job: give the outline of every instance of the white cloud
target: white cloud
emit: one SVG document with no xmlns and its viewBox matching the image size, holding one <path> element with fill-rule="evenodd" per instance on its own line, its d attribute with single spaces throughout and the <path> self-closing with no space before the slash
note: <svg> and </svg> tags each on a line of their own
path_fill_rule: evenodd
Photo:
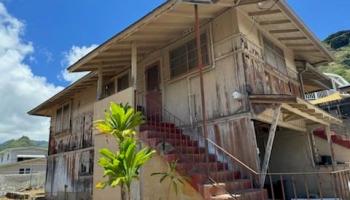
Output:
<svg viewBox="0 0 350 200">
<path fill-rule="evenodd" d="M 74 82 L 83 76 L 86 75 L 87 72 L 70 73 L 66 70 L 67 66 L 69 66 L 73 64 L 81 58 L 90 52 L 98 46 L 95 44 L 88 46 L 80 46 L 82 47 L 77 46 L 73 46 L 69 51 L 64 53 L 64 59 L 62 63 L 64 67 L 64 68 L 61 72 L 61 77 L 66 81 L 72 83 Z"/>
<path fill-rule="evenodd" d="M 37 76 L 33 74 L 29 65 L 24 62 L 25 58 L 30 57 L 34 50 L 33 45 L 22 40 L 24 25 L 23 23 L 8 13 L 6 8 L 0 1 L 0 96 L 0 142 L 11 138 L 15 138 L 26 135 L 34 139 L 47 139 L 49 134 L 49 121 L 47 118 L 30 116 L 26 113 L 31 109 L 62 89 L 62 88 L 49 83 L 44 77 Z"/>
</svg>

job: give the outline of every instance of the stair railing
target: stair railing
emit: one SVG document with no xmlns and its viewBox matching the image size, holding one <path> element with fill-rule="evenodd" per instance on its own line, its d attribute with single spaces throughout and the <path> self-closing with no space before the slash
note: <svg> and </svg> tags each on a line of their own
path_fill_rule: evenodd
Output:
<svg viewBox="0 0 350 200">
<path fill-rule="evenodd" d="M 216 185 L 225 184 L 225 187 L 220 187 L 235 198 L 235 196 L 230 189 L 230 182 L 243 179 L 248 180 L 251 188 L 267 189 L 269 198 L 274 199 L 309 198 L 316 198 L 335 197 L 345 199 L 350 199 L 350 169 L 337 171 L 313 172 L 297 172 L 275 173 L 266 173 L 266 180 L 264 185 L 259 185 L 262 174 L 256 171 L 213 141 L 203 136 L 201 127 L 191 125 L 160 106 L 151 105 L 152 109 L 147 110 L 147 106 L 143 98 L 138 98 L 137 102 L 138 110 L 142 111 L 146 117 L 147 124 L 153 124 L 160 125 L 158 131 L 162 134 L 161 141 L 156 141 L 155 145 L 162 144 L 155 147 L 166 155 L 170 159 L 179 159 L 186 162 L 178 163 L 181 167 L 180 172 L 188 175 L 203 174 L 207 175 L 205 178 L 206 183 Z M 199 162 L 199 157 L 206 153 L 209 152 L 205 156 L 210 159 L 205 162 Z M 205 143 L 208 143 L 208 151 L 204 151 Z M 149 101 L 148 104 L 156 102 Z M 170 146 L 177 146 L 174 149 Z"/>
<path fill-rule="evenodd" d="M 205 184 L 211 184 L 228 183 L 240 179 L 249 177 L 251 187 L 253 187 L 253 182 L 257 176 L 256 172 L 239 160 L 232 156 L 221 147 L 216 144 L 212 141 L 204 137 L 202 127 L 198 126 L 193 126 L 176 116 L 166 109 L 158 105 L 157 102 L 150 99 L 145 100 L 144 95 L 139 95 L 137 99 L 137 109 L 145 114 L 147 124 L 161 125 L 158 132 L 162 132 L 161 141 L 156 141 L 153 145 L 165 155 L 176 155 L 171 159 L 178 159 L 183 160 L 186 162 L 177 164 L 181 166 L 184 173 L 193 175 L 197 179 L 196 175 L 201 176 L 205 175 Z M 169 143 L 171 143 L 171 138 L 175 139 L 172 144 L 177 147 L 175 149 L 171 149 Z M 232 194 L 228 190 L 226 194 Z M 206 145 L 208 146 L 208 150 L 205 149 Z M 175 123 L 175 127 L 171 126 Z M 220 188 L 225 190 L 228 188 Z"/>
</svg>

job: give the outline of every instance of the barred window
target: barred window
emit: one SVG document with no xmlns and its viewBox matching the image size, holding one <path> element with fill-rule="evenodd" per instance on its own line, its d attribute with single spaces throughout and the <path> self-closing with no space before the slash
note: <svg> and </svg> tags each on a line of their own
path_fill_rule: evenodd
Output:
<svg viewBox="0 0 350 200">
<path fill-rule="evenodd" d="M 170 74 L 172 78 L 186 73 L 197 67 L 197 54 L 196 41 L 197 40 L 193 39 L 186 43 L 170 51 Z M 208 65 L 209 63 L 208 49 L 207 40 L 207 36 L 204 32 L 200 37 L 201 41 L 201 45 L 202 61 L 204 66 Z"/>
<path fill-rule="evenodd" d="M 264 44 L 265 62 L 278 71 L 284 74 L 288 73 L 287 72 L 286 64 L 283 50 L 274 44 L 273 43 L 273 42 L 264 37 L 263 40 Z"/>
</svg>

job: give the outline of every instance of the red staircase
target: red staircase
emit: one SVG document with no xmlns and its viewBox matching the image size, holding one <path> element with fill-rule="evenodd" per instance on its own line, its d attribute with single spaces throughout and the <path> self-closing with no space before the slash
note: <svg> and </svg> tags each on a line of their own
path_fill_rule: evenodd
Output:
<svg viewBox="0 0 350 200">
<path fill-rule="evenodd" d="M 140 127 L 140 138 L 149 145 L 157 150 L 166 160 L 171 161 L 178 160 L 177 167 L 178 172 L 184 176 L 189 177 L 191 181 L 191 185 L 199 191 L 206 200 L 222 200 L 226 199 L 247 200 L 263 200 L 268 198 L 266 190 L 255 187 L 255 182 L 254 178 L 246 169 L 229 158 L 224 151 L 219 149 L 213 142 L 209 143 L 202 136 L 193 133 L 193 129 L 182 127 L 175 126 L 176 118 L 172 116 L 172 120 L 165 120 L 163 115 L 162 120 L 148 120 L 148 122 Z M 174 123 L 165 123 L 160 121 L 174 121 Z M 209 152 L 206 151 L 205 142 L 207 142 Z"/>
<path fill-rule="evenodd" d="M 333 131 L 331 131 L 331 136 L 332 142 L 346 148 L 350 149 L 350 138 L 345 136 L 341 135 L 338 134 Z M 324 129 L 321 128 L 319 129 L 314 130 L 314 135 L 320 138 L 327 140 L 327 136 Z"/>
</svg>

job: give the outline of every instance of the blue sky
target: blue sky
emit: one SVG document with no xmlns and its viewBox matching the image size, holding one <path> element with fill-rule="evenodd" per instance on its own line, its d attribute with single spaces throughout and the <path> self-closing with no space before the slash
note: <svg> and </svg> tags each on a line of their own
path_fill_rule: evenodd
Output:
<svg viewBox="0 0 350 200">
<path fill-rule="evenodd" d="M 49 131 L 49 119 L 40 117 L 33 117 L 26 114 L 29 110 L 38 105 L 69 84 L 76 77 L 65 72 L 64 68 L 75 61 L 81 56 L 140 18 L 163 2 L 165 0 L 135 0 L 131 1 L 109 0 L 0 0 L 0 112 L 8 114 L 0 116 L 0 142 L 9 139 L 27 135 L 34 139 L 42 139 L 47 140 Z M 323 0 L 287 0 L 290 4 L 316 35 L 322 39 L 328 35 L 340 30 L 350 29 L 350 0 L 333 0 L 332 2 Z"/>
<path fill-rule="evenodd" d="M 10 14 L 19 19 L 25 23 L 25 30 L 24 39 L 33 43 L 35 50 L 34 54 L 28 58 L 34 74 L 47 77 L 49 81 L 57 85 L 61 85 L 65 86 L 68 83 L 60 76 L 60 72 L 67 63 L 62 62 L 65 54 L 69 51 L 72 46 L 88 46 L 101 43 L 133 22 L 138 19 L 163 2 L 165 0 L 138 0 L 128 1 L 104 0 L 102 1 L 94 0 L 12 0 L 8 0 L 4 2 Z M 350 1 L 346 0 L 335 0 L 330 3 L 324 3 L 327 1 L 313 0 L 288 0 L 289 3 L 312 30 L 322 39 L 331 33 L 339 30 L 350 29 L 350 17 L 349 6 L 350 8 Z"/>
</svg>

